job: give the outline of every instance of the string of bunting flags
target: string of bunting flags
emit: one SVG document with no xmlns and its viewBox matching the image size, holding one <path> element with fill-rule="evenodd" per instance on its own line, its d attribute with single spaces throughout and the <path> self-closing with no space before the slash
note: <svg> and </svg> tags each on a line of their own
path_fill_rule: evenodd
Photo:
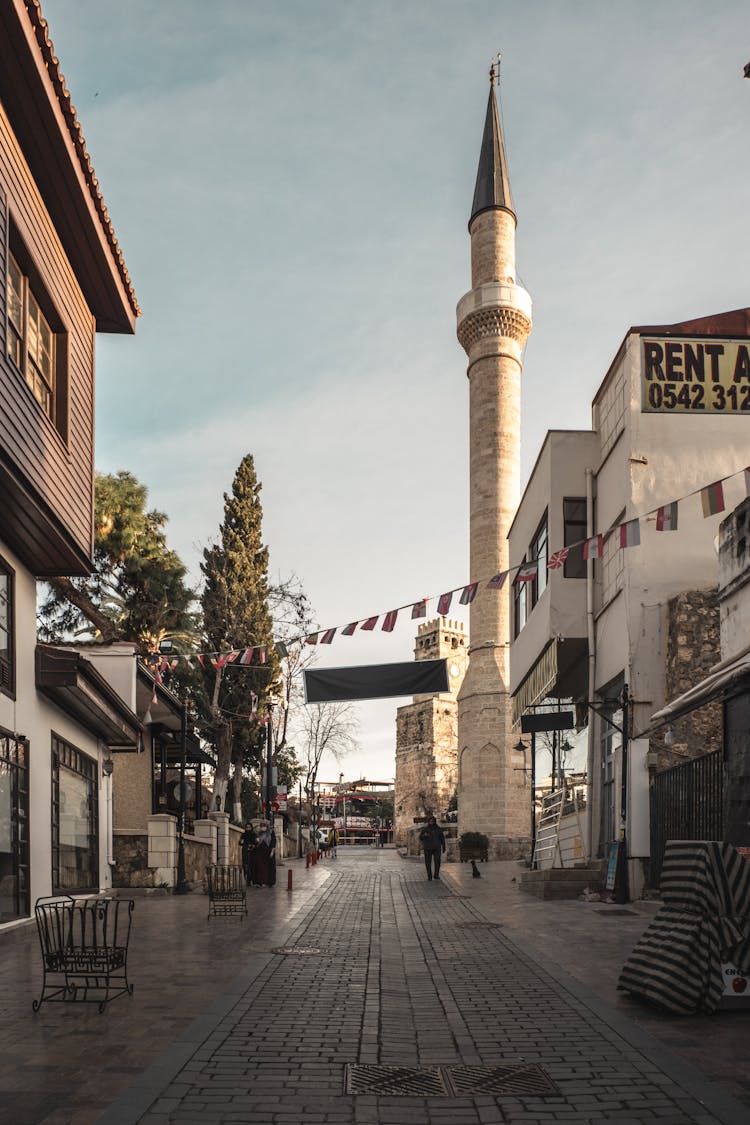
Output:
<svg viewBox="0 0 750 1125">
<path fill-rule="evenodd" d="M 449 613 L 455 594 L 459 594 L 458 604 L 466 606 L 472 603 L 480 587 L 501 591 L 512 573 L 514 583 L 533 582 L 538 576 L 539 559 L 533 559 L 484 579 L 456 587 L 444 593 L 410 602 L 386 612 L 355 620 L 342 627 L 334 626 L 269 646 L 254 646 L 222 653 L 183 654 L 166 657 L 155 656 L 149 663 L 157 681 L 161 683 L 161 674 L 176 667 L 179 660 L 196 661 L 203 667 L 222 669 L 229 665 L 244 666 L 266 664 L 270 647 L 282 658 L 288 655 L 288 647 L 299 644 L 316 645 L 330 645 L 336 635 L 352 636 L 358 628 L 361 633 L 374 631 L 382 617 L 381 631 L 393 632 L 400 611 L 410 609 L 412 620 L 426 618 L 428 603 L 437 596 L 437 614 L 444 617 Z M 746 467 L 631 519 L 611 526 L 606 531 L 569 544 L 551 553 L 546 564 L 549 570 L 561 569 L 573 548 L 582 547 L 584 560 L 603 558 L 605 541 L 613 534 L 618 535 L 618 548 L 625 549 L 640 546 L 640 521 L 655 516 L 655 531 L 660 532 L 677 531 L 679 526 L 679 504 L 696 494 L 700 496 L 703 517 L 708 518 L 725 510 L 724 483 L 738 475 L 743 475 L 746 495 L 750 496 L 750 467 Z"/>
</svg>

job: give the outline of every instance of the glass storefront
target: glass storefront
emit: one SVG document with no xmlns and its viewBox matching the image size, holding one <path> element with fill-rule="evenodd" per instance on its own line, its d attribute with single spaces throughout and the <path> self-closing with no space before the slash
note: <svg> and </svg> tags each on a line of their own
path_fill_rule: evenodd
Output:
<svg viewBox="0 0 750 1125">
<path fill-rule="evenodd" d="M 29 915 L 29 837 L 28 814 L 29 808 L 28 785 L 28 744 L 0 728 L 0 923 Z"/>
<path fill-rule="evenodd" d="M 52 736 L 52 882 L 54 892 L 91 890 L 99 888 L 98 837 L 98 772 L 96 762 L 63 740 Z"/>
</svg>

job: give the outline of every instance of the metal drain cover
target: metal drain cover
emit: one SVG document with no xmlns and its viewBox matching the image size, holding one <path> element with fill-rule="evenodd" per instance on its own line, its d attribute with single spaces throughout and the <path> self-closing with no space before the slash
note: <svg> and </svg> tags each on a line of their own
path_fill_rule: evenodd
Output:
<svg viewBox="0 0 750 1125">
<path fill-rule="evenodd" d="M 446 1085 L 440 1068 L 426 1068 L 379 1065 L 347 1064 L 345 1078 L 345 1092 L 352 1094 L 388 1095 L 407 1096 L 447 1096 L 450 1092 Z"/>
<path fill-rule="evenodd" d="M 540 1065 L 525 1063 L 507 1063 L 498 1065 L 453 1065 L 426 1068 L 382 1065 L 347 1064 L 345 1070 L 344 1093 L 378 1096 L 459 1097 L 488 1095 L 493 1096 L 560 1096 L 560 1091 Z"/>
<path fill-rule="evenodd" d="M 304 956 L 319 955 L 322 951 L 320 948 L 311 946 L 287 946 L 274 948 L 270 951 L 274 954 L 282 956 Z"/>
<path fill-rule="evenodd" d="M 508 1095 L 558 1095 L 559 1091 L 548 1075 L 540 1066 L 533 1064 L 506 1064 L 490 1066 L 475 1065 L 453 1066 L 449 1068 L 450 1080 L 457 1095 L 474 1095 L 485 1094 L 497 1096 Z"/>
</svg>

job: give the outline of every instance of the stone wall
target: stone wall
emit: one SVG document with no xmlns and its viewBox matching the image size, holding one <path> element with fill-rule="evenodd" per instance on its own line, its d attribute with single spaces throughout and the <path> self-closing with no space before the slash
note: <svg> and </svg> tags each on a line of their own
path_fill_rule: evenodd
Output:
<svg viewBox="0 0 750 1125">
<path fill-rule="evenodd" d="M 435 815 L 440 818 L 447 809 L 457 787 L 457 705 L 455 700 L 441 696 L 421 703 L 410 704 L 397 710 L 397 739 L 395 825 L 395 840 L 398 845 L 406 843 L 406 833 L 416 817 Z"/>
<path fill-rule="evenodd" d="M 131 831 L 115 831 L 113 835 L 113 852 L 114 866 L 112 872 L 113 887 L 155 887 L 155 870 L 148 865 L 148 834 Z"/>
<path fill-rule="evenodd" d="M 184 840 L 185 866 L 185 873 L 187 881 L 194 884 L 203 884 L 206 868 L 211 863 L 212 855 L 211 844 L 192 836 L 185 835 Z"/>
<path fill-rule="evenodd" d="M 414 651 L 416 660 L 446 659 L 450 691 L 445 693 L 415 696 L 412 703 L 397 709 L 396 752 L 396 769 L 394 811 L 395 842 L 403 847 L 407 842 L 407 833 L 415 818 L 434 814 L 439 819 L 447 810 L 457 788 L 458 774 L 457 696 L 466 670 L 468 646 L 468 637 L 462 622 L 441 617 L 419 624 Z"/>
<path fill-rule="evenodd" d="M 720 659 L 719 610 L 718 594 L 713 590 L 691 590 L 682 593 L 669 601 L 668 608 L 668 634 L 666 668 L 666 698 L 672 700 L 700 682 Z M 673 741 L 669 747 L 664 744 L 664 731 L 651 740 L 651 748 L 657 751 L 658 759 L 657 769 L 669 768 L 685 758 L 693 758 L 721 748 L 723 741 L 722 702 L 716 701 L 699 708 L 671 725 Z"/>
</svg>

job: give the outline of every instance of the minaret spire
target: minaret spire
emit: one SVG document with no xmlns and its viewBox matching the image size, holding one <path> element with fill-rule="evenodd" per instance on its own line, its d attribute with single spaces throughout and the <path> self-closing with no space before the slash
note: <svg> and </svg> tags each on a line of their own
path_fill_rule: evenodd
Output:
<svg viewBox="0 0 750 1125">
<path fill-rule="evenodd" d="M 494 87 L 496 79 L 499 75 L 499 63 L 497 70 L 494 61 L 490 69 L 490 87 L 475 188 L 469 226 L 477 214 L 490 209 L 501 209 L 507 211 L 515 217 L 510 181 Z"/>
<path fill-rule="evenodd" d="M 501 578 L 498 589 L 487 589 L 488 579 L 508 573 L 508 531 L 520 499 L 520 420 L 523 349 L 531 328 L 531 298 L 516 281 L 516 222 L 494 88 L 496 68 L 490 69 L 490 89 L 469 230 L 471 241 L 472 289 L 460 300 L 457 311 L 458 337 L 468 356 L 470 431 L 470 575 L 480 586 L 470 610 L 470 641 L 468 669 L 458 697 L 459 780 L 458 785 L 459 831 L 474 830 L 511 841 L 529 835 L 529 793 L 525 772 L 515 769 L 508 664 L 510 629 L 508 584 Z"/>
</svg>

